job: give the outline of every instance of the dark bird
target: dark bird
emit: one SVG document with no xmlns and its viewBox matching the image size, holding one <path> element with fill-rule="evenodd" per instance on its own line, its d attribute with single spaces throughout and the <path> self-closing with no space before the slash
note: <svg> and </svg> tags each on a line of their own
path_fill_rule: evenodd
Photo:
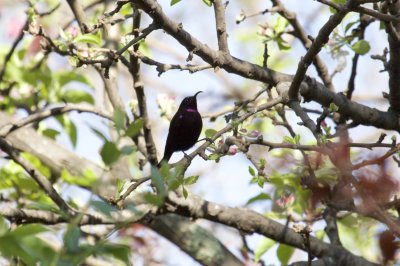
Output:
<svg viewBox="0 0 400 266">
<path fill-rule="evenodd" d="M 179 108 L 173 117 L 170 123 L 169 131 L 162 160 L 159 162 L 168 162 L 174 152 L 179 151 L 183 151 L 187 150 L 193 146 L 197 141 L 200 135 L 202 128 L 202 119 L 200 114 L 197 109 L 197 95 L 203 91 L 199 91 L 193 96 L 184 98 L 179 107 Z"/>
</svg>

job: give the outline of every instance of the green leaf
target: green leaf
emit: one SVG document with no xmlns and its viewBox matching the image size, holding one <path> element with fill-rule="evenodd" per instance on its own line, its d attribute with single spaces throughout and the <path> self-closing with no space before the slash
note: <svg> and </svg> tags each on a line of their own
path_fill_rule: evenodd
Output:
<svg viewBox="0 0 400 266">
<path fill-rule="evenodd" d="M 68 183 L 85 187 L 90 187 L 97 181 L 97 177 L 95 175 L 81 176 L 76 176 L 71 174 L 65 169 L 63 169 L 61 173 L 61 178 Z"/>
<path fill-rule="evenodd" d="M 184 184 L 187 185 L 191 185 L 197 182 L 197 181 L 199 177 L 200 176 L 190 176 L 184 179 Z"/>
<path fill-rule="evenodd" d="M 251 184 L 256 183 L 257 183 L 258 179 L 256 175 L 255 177 L 252 177 L 250 181 Z"/>
<path fill-rule="evenodd" d="M 34 236 L 30 236 L 20 239 L 15 239 L 18 243 L 20 249 L 27 252 L 32 259 L 36 261 L 36 265 L 50 265 L 52 261 L 56 258 L 56 253 L 52 247 L 46 242 L 41 239 L 41 238 Z"/>
<path fill-rule="evenodd" d="M 364 40 L 359 40 L 351 46 L 351 48 L 354 52 L 358 54 L 363 55 L 369 52 L 370 50 L 370 46 L 368 42 Z"/>
<path fill-rule="evenodd" d="M 35 156 L 31 154 L 27 153 L 23 152 L 25 153 L 21 153 L 22 157 L 26 159 L 45 176 L 48 177 L 52 176 L 51 175 L 51 170 L 45 165 L 40 161 L 40 159 Z M 25 184 L 20 184 L 23 185 Z"/>
<path fill-rule="evenodd" d="M 64 30 L 60 27 L 59 28 L 59 34 L 62 39 L 67 40 L 69 39 L 67 35 Z"/>
<path fill-rule="evenodd" d="M 94 104 L 94 100 L 92 95 L 82 90 L 66 90 L 63 94 L 61 98 L 67 102 L 74 103 L 88 102 L 86 103 Z"/>
<path fill-rule="evenodd" d="M 344 248 L 351 250 L 353 253 L 368 257 L 371 253 L 371 251 L 376 244 L 376 231 L 379 226 L 377 223 L 370 218 L 364 217 L 353 213 L 338 220 L 338 230 L 340 239 L 342 243 Z"/>
<path fill-rule="evenodd" d="M 295 142 L 293 138 L 288 136 L 284 136 L 283 138 L 284 142 L 286 142 L 290 144 L 295 144 Z"/>
<path fill-rule="evenodd" d="M 384 21 L 380 21 L 379 24 L 379 30 L 385 30 L 386 29 L 386 25 L 385 25 Z"/>
<path fill-rule="evenodd" d="M 102 39 L 100 35 L 101 34 L 82 34 L 84 35 L 79 35 L 74 38 L 73 41 L 75 43 L 85 43 L 92 44 L 100 46 L 102 43 Z"/>
<path fill-rule="evenodd" d="M 149 203 L 159 207 L 163 205 L 165 197 L 158 195 L 150 193 L 145 193 L 144 196 L 144 200 Z"/>
<path fill-rule="evenodd" d="M 357 20 L 349 23 L 345 26 L 345 33 L 351 28 L 353 28 L 351 27 L 357 23 L 359 23 L 359 22 L 358 18 Z"/>
<path fill-rule="evenodd" d="M 246 205 L 248 205 L 257 201 L 266 200 L 271 200 L 271 198 L 268 194 L 264 193 L 262 193 L 258 194 L 258 195 L 251 198 L 247 201 Z"/>
<path fill-rule="evenodd" d="M 255 258 L 254 258 L 256 263 L 259 261 L 262 256 L 263 255 L 272 247 L 274 246 L 276 242 L 273 240 L 269 238 L 263 238 L 258 245 L 255 250 L 254 254 Z"/>
<path fill-rule="evenodd" d="M 279 33 L 283 32 L 289 24 L 288 20 L 282 16 L 279 15 L 276 20 L 276 22 L 274 26 L 274 30 Z"/>
<path fill-rule="evenodd" d="M 32 235 L 30 236 L 20 238 L 14 236 L 9 233 L 0 238 L 0 252 L 2 256 L 11 259 L 12 257 L 16 257 L 21 260 L 22 264 L 27 265 L 50 265 L 50 261 L 53 259 L 55 254 L 51 247 L 42 240 Z"/>
<path fill-rule="evenodd" d="M 165 196 L 166 196 L 166 191 L 163 178 L 160 174 L 159 170 L 156 167 L 152 166 L 151 167 L 151 178 L 152 182 L 155 186 L 157 190 L 158 195 Z"/>
<path fill-rule="evenodd" d="M 262 176 L 257 176 L 258 180 L 257 178 L 257 183 L 260 188 L 263 188 L 265 182 L 265 178 Z"/>
<path fill-rule="evenodd" d="M 170 5 L 171 6 L 172 6 L 180 2 L 182 0 L 171 0 Z"/>
<path fill-rule="evenodd" d="M 283 51 L 287 51 L 291 49 L 291 46 L 285 41 L 281 38 L 277 39 L 277 42 L 279 50 Z"/>
<path fill-rule="evenodd" d="M 294 252 L 295 248 L 284 244 L 280 244 L 277 250 L 277 254 L 279 261 L 280 259 L 281 265 L 287 265 L 290 259 Z"/>
<path fill-rule="evenodd" d="M 121 150 L 121 154 L 128 155 L 129 155 L 136 151 L 136 148 L 134 146 L 126 145 L 122 147 Z"/>
<path fill-rule="evenodd" d="M 137 119 L 129 125 L 129 126 L 125 133 L 127 137 L 128 136 L 132 138 L 135 137 L 139 134 L 141 129 L 142 129 L 144 124 L 144 120 L 142 118 L 138 118 L 140 119 Z"/>
<path fill-rule="evenodd" d="M 343 5 L 346 3 L 346 0 L 332 0 L 333 3 Z"/>
<path fill-rule="evenodd" d="M 76 147 L 77 141 L 77 129 L 74 123 L 70 120 L 68 116 L 64 115 L 60 115 L 62 116 L 57 116 L 56 118 L 60 123 L 63 127 L 65 132 L 66 132 L 70 139 L 73 146 L 74 147 Z"/>
<path fill-rule="evenodd" d="M 169 180 L 171 176 L 170 172 L 170 168 L 168 164 L 163 162 L 161 165 L 160 169 L 159 170 L 161 175 L 165 180 Z"/>
<path fill-rule="evenodd" d="M 107 138 L 102 132 L 95 128 L 91 127 L 91 129 L 93 132 L 94 133 L 105 142 L 107 141 Z"/>
<path fill-rule="evenodd" d="M 294 138 L 294 140 L 296 144 L 300 144 L 300 140 L 301 136 L 298 134 L 296 134 Z"/>
<path fill-rule="evenodd" d="M 211 153 L 208 157 L 209 160 L 216 160 L 216 161 L 222 156 L 220 154 L 216 153 L 212 154 Z"/>
<path fill-rule="evenodd" d="M 175 178 L 172 179 L 168 181 L 168 186 L 170 190 L 176 190 L 182 183 L 178 180 Z"/>
<path fill-rule="evenodd" d="M 79 241 L 81 234 L 80 230 L 77 226 L 73 226 L 69 225 L 68 228 L 65 233 L 63 238 L 65 247 L 66 247 L 67 251 L 71 252 L 75 252 L 79 251 Z"/>
<path fill-rule="evenodd" d="M 115 143 L 107 141 L 103 146 L 100 152 L 100 154 L 104 163 L 107 165 L 110 165 L 118 160 L 121 154 L 121 153 L 115 144 Z"/>
<path fill-rule="evenodd" d="M 250 166 L 249 165 L 248 170 L 251 176 L 255 176 L 256 174 L 255 170 Z"/>
<path fill-rule="evenodd" d="M 207 6 L 211 7 L 212 5 L 212 0 L 202 0 Z"/>
<path fill-rule="evenodd" d="M 60 213 L 60 211 L 54 203 L 47 203 L 33 202 L 29 204 L 25 207 L 29 209 L 42 210 L 48 211 L 56 213 Z"/>
<path fill-rule="evenodd" d="M 54 140 L 60 133 L 59 131 L 53 129 L 47 128 L 49 129 L 45 129 L 41 131 L 41 133 L 42 135 L 52 139 Z"/>
<path fill-rule="evenodd" d="M 9 228 L 5 218 L 1 216 L 0 217 L 0 237 L 4 235 L 8 232 Z"/>
<path fill-rule="evenodd" d="M 205 135 L 207 138 L 211 138 L 218 132 L 214 129 L 208 129 L 205 131 Z"/>
<path fill-rule="evenodd" d="M 117 192 L 120 193 L 121 193 L 125 183 L 124 181 L 118 178 L 117 178 L 116 182 L 117 188 Z"/>
<path fill-rule="evenodd" d="M 116 128 L 118 132 L 123 129 L 125 129 L 126 121 L 126 113 L 121 110 L 117 108 L 116 108 L 113 114 L 113 120 Z"/>
<path fill-rule="evenodd" d="M 108 216 L 109 217 L 111 217 L 111 213 L 117 211 L 117 208 L 111 205 L 106 202 L 98 200 L 91 200 L 90 203 L 90 205 L 96 209 L 98 211 Z"/>
<path fill-rule="evenodd" d="M 67 84 L 71 82 L 79 82 L 84 84 L 88 86 L 92 89 L 94 88 L 86 76 L 73 71 L 66 71 L 62 70 L 64 71 L 55 72 L 52 76 L 53 80 L 55 81 L 57 86 L 60 88 Z"/>
<path fill-rule="evenodd" d="M 185 199 L 188 197 L 188 193 L 187 189 L 183 186 L 182 187 L 182 192 Z"/>
<path fill-rule="evenodd" d="M 49 230 L 41 224 L 29 224 L 27 225 L 23 225 L 18 227 L 9 233 L 8 235 L 11 236 L 18 238 L 20 238 L 35 235 L 39 233 L 45 232 Z"/>
<path fill-rule="evenodd" d="M 329 110 L 332 114 L 332 112 L 336 112 L 340 109 L 339 108 L 336 104 L 332 102 L 332 104 L 331 102 L 329 106 Z"/>
<path fill-rule="evenodd" d="M 260 164 L 260 168 L 264 168 L 266 165 L 266 160 L 263 158 L 261 158 L 259 164 Z"/>
<path fill-rule="evenodd" d="M 319 230 L 315 232 L 315 237 L 320 240 L 323 241 L 324 238 L 326 233 L 325 232 L 324 230 Z"/>
<path fill-rule="evenodd" d="M 104 256 L 104 252 L 106 254 L 112 255 L 115 258 L 120 260 L 126 263 L 126 265 L 129 265 L 129 255 L 131 254 L 131 250 L 128 246 L 119 244 L 104 243 L 106 244 L 101 244 L 100 249 L 99 247 L 96 251 L 100 256 Z"/>
</svg>

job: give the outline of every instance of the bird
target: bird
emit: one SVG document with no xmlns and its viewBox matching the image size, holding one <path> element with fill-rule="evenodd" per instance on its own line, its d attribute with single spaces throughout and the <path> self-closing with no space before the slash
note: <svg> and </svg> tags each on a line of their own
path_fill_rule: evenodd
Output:
<svg viewBox="0 0 400 266">
<path fill-rule="evenodd" d="M 163 157 L 160 162 L 159 165 L 163 162 L 168 163 L 173 153 L 179 151 L 185 151 L 192 147 L 197 142 L 201 132 L 202 128 L 202 119 L 200 114 L 197 108 L 197 95 L 203 91 L 198 91 L 192 96 L 187 97 L 183 99 L 177 111 L 170 122 L 169 131 L 166 142 Z"/>
</svg>

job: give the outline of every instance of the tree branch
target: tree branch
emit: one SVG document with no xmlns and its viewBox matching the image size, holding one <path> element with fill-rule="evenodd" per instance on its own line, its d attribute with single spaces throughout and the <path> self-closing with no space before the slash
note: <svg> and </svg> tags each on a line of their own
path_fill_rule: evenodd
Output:
<svg viewBox="0 0 400 266">
<path fill-rule="evenodd" d="M 16 209 L 3 206 L 0 211 L 0 215 L 3 216 L 9 220 L 18 224 L 35 223 L 40 223 L 48 225 L 51 225 L 63 223 L 68 223 L 69 221 L 64 217 L 58 214 L 48 211 L 28 209 Z M 96 217 L 91 215 L 83 214 L 79 221 L 79 225 L 114 224 L 114 222 L 105 220 L 99 217 Z"/>
<path fill-rule="evenodd" d="M 225 6 L 223 5 L 221 0 L 213 0 L 213 4 L 215 16 L 216 24 L 216 29 L 218 41 L 219 50 L 228 54 L 229 54 L 229 50 L 227 38 L 228 36 L 226 29 L 225 16 L 225 8 L 227 4 L 227 2 Z"/>
<path fill-rule="evenodd" d="M 287 19 L 292 26 L 294 30 L 294 34 L 301 42 L 306 49 L 309 49 L 312 43 L 305 30 L 297 19 L 296 14 L 290 11 L 282 4 L 281 0 L 272 0 L 273 5 L 278 10 L 277 12 L 282 16 Z M 322 80 L 325 86 L 331 91 L 335 91 L 334 87 L 332 83 L 332 79 L 328 71 L 327 67 L 320 57 L 316 55 L 313 61 L 315 67 L 319 76 Z"/>
<path fill-rule="evenodd" d="M 298 66 L 289 90 L 289 95 L 290 99 L 297 99 L 300 86 L 304 78 L 309 65 L 313 62 L 315 58 L 322 48 L 329 40 L 329 36 L 336 26 L 340 24 L 342 20 L 348 12 L 347 9 L 343 9 L 333 14 L 320 30 L 317 36 L 313 41 L 313 42 L 304 56 L 299 62 Z"/>
<path fill-rule="evenodd" d="M 10 133 L 20 128 L 32 123 L 38 122 L 50 117 L 74 111 L 92 113 L 112 121 L 112 116 L 100 110 L 95 110 L 92 106 L 84 104 L 66 104 L 66 105 L 42 110 L 36 113 L 30 115 L 15 122 L 8 123 L 0 126 L 0 136 L 5 137 Z"/>
<path fill-rule="evenodd" d="M 321 241 L 314 237 L 310 236 L 310 249 L 308 250 L 302 235 L 289 228 L 262 215 L 250 210 L 241 208 L 232 208 L 228 207 L 204 200 L 196 196 L 191 195 L 186 199 L 178 197 L 175 193 L 169 193 L 165 207 L 166 211 L 175 213 L 180 215 L 197 219 L 201 218 L 230 226 L 246 233 L 257 233 L 285 244 L 290 245 L 310 253 L 314 256 L 319 258 L 326 257 L 330 257 L 339 265 L 353 265 L 377 265 L 368 261 L 361 257 L 354 255 L 342 247 L 332 244 L 328 244 Z"/>
<path fill-rule="evenodd" d="M 263 82 L 275 86 L 280 82 L 292 82 L 293 76 L 277 72 L 236 58 L 228 55 L 222 55 L 217 51 L 210 49 L 207 45 L 203 44 L 193 36 L 182 28 L 182 26 L 172 21 L 162 10 L 161 6 L 153 0 L 137 0 L 138 6 L 162 26 L 162 28 L 184 46 L 188 51 L 198 55 L 205 61 L 214 67 L 218 66 L 228 72 L 237 74 L 243 77 Z M 384 129 L 394 130 L 398 131 L 400 127 L 399 121 L 397 115 L 389 112 L 382 112 L 372 108 L 350 101 L 343 101 L 341 94 L 335 94 L 326 89 L 326 87 L 312 79 L 307 79 L 305 82 L 301 83 L 300 92 L 306 99 L 315 101 L 328 108 L 332 102 L 339 106 L 339 112 L 351 118 L 356 122 L 363 125 L 369 125 Z"/>
<path fill-rule="evenodd" d="M 244 266 L 244 264 L 237 258 L 223 245 L 214 237 L 210 237 L 210 233 L 205 230 L 201 227 L 189 221 L 189 219 L 172 214 L 165 214 L 167 215 L 162 215 L 151 220 L 147 225 L 154 230 L 174 243 L 180 243 L 179 246 L 183 251 L 187 253 L 200 263 L 203 265 L 214 266 L 212 265 L 231 266 Z"/>
<path fill-rule="evenodd" d="M 390 21 L 385 24 L 387 29 L 393 27 L 394 33 L 390 35 L 390 30 L 388 35 L 389 51 L 390 58 L 388 63 L 389 83 L 389 95 L 390 109 L 398 114 L 400 113 L 400 40 L 398 37 L 398 33 L 400 30 L 400 22 L 399 21 L 391 23 Z M 396 1 L 390 6 L 389 10 L 392 15 L 400 15 L 400 1 Z"/>
<path fill-rule="evenodd" d="M 157 157 L 157 152 L 154 140 L 152 134 L 151 126 L 148 114 L 147 104 L 146 100 L 146 96 L 144 90 L 144 84 L 141 77 L 140 70 L 140 63 L 139 58 L 131 55 L 130 60 L 129 72 L 131 73 L 133 80 L 133 88 L 136 94 L 138 102 L 139 114 L 142 118 L 144 122 L 143 131 L 146 144 L 147 156 L 148 161 L 153 165 L 157 165 L 158 162 Z M 141 15 L 139 10 L 136 10 L 136 15 L 134 18 L 132 31 L 135 37 L 135 39 L 139 37 L 138 28 L 139 30 L 141 19 Z M 137 52 L 139 48 L 139 44 L 136 42 L 133 48 L 134 52 Z M 156 28 L 156 23 L 153 22 L 148 28 Z M 132 7 L 136 8 L 135 3 Z M 143 32 L 141 36 L 145 34 Z"/>
</svg>

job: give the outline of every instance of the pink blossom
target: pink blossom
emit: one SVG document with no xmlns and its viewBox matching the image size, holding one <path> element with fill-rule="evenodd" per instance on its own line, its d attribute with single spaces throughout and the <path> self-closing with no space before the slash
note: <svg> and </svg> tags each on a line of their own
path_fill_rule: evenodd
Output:
<svg viewBox="0 0 400 266">
<path fill-rule="evenodd" d="M 290 195 L 281 195 L 280 198 L 275 201 L 276 205 L 282 208 L 285 208 L 293 204 L 295 198 L 293 194 L 288 194 Z"/>
<path fill-rule="evenodd" d="M 70 35 L 72 37 L 76 37 L 79 33 L 78 29 L 76 28 L 78 27 L 72 26 L 71 26 L 66 29 L 66 33 Z"/>
<path fill-rule="evenodd" d="M 236 146 L 230 146 L 228 152 L 229 155 L 235 155 L 236 154 L 238 150 Z"/>
<path fill-rule="evenodd" d="M 257 137 L 261 134 L 260 133 L 258 130 L 252 130 L 248 135 L 248 137 L 256 138 Z"/>
<path fill-rule="evenodd" d="M 36 55 L 40 50 L 41 52 L 41 47 L 40 43 L 42 39 L 42 37 L 40 36 L 35 36 L 28 48 L 28 50 L 27 52 L 28 56 L 32 56 Z"/>
<path fill-rule="evenodd" d="M 14 18 L 13 20 L 7 21 L 6 30 L 6 36 L 13 39 L 17 37 L 20 33 L 22 29 L 24 26 L 24 21 L 19 18 Z"/>
</svg>

